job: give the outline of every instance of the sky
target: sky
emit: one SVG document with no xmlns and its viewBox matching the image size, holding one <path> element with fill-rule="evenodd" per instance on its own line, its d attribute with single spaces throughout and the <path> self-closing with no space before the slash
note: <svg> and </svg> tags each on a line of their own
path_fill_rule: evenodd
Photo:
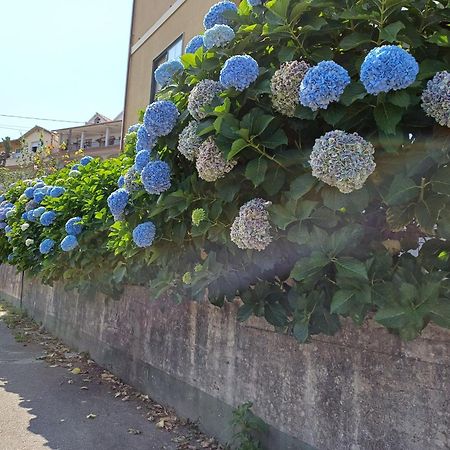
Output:
<svg viewBox="0 0 450 450">
<path fill-rule="evenodd" d="M 85 123 L 96 111 L 112 119 L 123 110 L 132 4 L 132 0 L 1 0 L 0 12 L 2 19 L 0 30 L 0 139 L 6 137 L 17 138 L 36 124 L 51 130 L 80 124 L 63 122 L 63 120 Z M 56 119 L 57 121 L 3 117 L 9 115 Z"/>
</svg>

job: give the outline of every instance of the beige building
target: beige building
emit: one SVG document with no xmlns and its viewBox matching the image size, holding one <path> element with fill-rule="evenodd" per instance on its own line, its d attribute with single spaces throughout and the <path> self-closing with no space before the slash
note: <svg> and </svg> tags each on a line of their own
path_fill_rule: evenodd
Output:
<svg viewBox="0 0 450 450">
<path fill-rule="evenodd" d="M 120 152 L 122 121 L 122 113 L 112 120 L 98 113 L 96 113 L 83 125 L 55 130 L 59 138 L 60 148 L 67 151 L 69 154 L 77 151 L 82 148 L 86 154 L 96 157 L 108 157 L 116 155 Z"/>
<path fill-rule="evenodd" d="M 10 141 L 11 150 L 9 156 L 6 160 L 6 167 L 16 167 L 21 153 L 24 150 L 35 153 L 39 150 L 47 147 L 56 149 L 59 145 L 59 137 L 57 133 L 36 125 L 19 138 Z M 3 152 L 3 144 L 0 144 L 0 152 Z"/>
<path fill-rule="evenodd" d="M 125 132 L 129 126 L 137 122 L 139 111 L 146 108 L 153 98 L 155 87 L 153 72 L 164 61 L 176 59 L 183 54 L 185 47 L 192 37 L 203 32 L 203 17 L 210 7 L 219 0 L 134 0 L 132 18 L 124 114 L 124 128 Z"/>
</svg>

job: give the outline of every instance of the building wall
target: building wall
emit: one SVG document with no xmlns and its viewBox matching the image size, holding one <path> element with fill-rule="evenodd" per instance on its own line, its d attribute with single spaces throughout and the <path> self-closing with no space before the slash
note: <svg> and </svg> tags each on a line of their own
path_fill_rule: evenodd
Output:
<svg viewBox="0 0 450 450">
<path fill-rule="evenodd" d="M 151 302 L 146 288 L 128 286 L 120 300 L 109 300 L 102 296 L 82 296 L 72 291 L 66 292 L 62 283 L 50 288 L 33 279 L 25 278 L 20 302 L 20 275 L 8 266 L 0 266 L 0 296 L 12 299 L 51 332 L 79 351 L 88 351 L 94 360 L 156 400 L 174 407 L 180 415 L 199 422 L 202 429 L 220 438 L 223 443 L 230 440 L 231 432 L 229 424 L 234 407 L 247 401 L 254 402 L 254 411 L 269 424 L 269 431 L 262 437 L 267 450 L 442 450 L 450 448 L 450 331 L 429 326 L 420 338 L 410 342 L 403 342 L 372 322 L 366 322 L 361 330 L 348 321 L 337 336 L 315 336 L 310 344 L 300 344 L 291 337 L 277 333 L 266 323 L 254 318 L 244 324 L 236 321 L 237 304 L 227 304 L 222 310 L 207 303 L 186 301 L 179 305 L 169 299 Z"/>
<path fill-rule="evenodd" d="M 150 99 L 152 68 L 153 61 L 182 34 L 183 36 L 183 49 L 192 37 L 203 31 L 203 18 L 208 9 L 218 0 L 174 0 L 170 1 L 164 0 L 135 0 L 134 4 L 128 74 L 124 112 L 124 130 L 138 121 L 138 111 L 146 108 Z M 172 9 L 177 10 L 160 25 L 154 32 L 139 48 L 135 47 L 147 31 L 152 28 L 165 13 Z"/>
</svg>

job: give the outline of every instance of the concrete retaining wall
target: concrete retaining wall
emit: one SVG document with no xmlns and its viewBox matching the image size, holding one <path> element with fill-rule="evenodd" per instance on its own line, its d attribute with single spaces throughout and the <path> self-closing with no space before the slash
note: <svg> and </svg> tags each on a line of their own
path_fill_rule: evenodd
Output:
<svg viewBox="0 0 450 450">
<path fill-rule="evenodd" d="M 421 338 L 406 344 L 374 324 L 366 324 L 361 331 L 349 323 L 337 337 L 318 336 L 308 345 L 300 345 L 294 339 L 276 333 L 263 322 L 252 320 L 243 325 L 236 322 L 236 306 L 228 305 L 222 310 L 208 304 L 188 302 L 178 306 L 169 301 L 151 302 L 144 288 L 127 287 L 121 301 L 109 300 L 100 295 L 95 298 L 84 298 L 72 292 L 67 292 L 59 285 L 54 288 L 45 287 L 35 280 L 24 278 L 21 306 L 32 316 L 68 344 L 81 351 L 88 351 L 96 361 L 155 399 L 175 407 L 180 415 L 199 421 L 203 429 L 225 441 L 230 438 L 229 422 L 233 408 L 245 401 L 254 401 L 254 411 L 271 426 L 264 439 L 267 449 L 276 450 L 302 449 L 339 450 L 429 450 L 450 448 L 450 332 L 430 326 Z M 0 296 L 20 299 L 20 277 L 7 267 L 0 267 Z"/>
</svg>

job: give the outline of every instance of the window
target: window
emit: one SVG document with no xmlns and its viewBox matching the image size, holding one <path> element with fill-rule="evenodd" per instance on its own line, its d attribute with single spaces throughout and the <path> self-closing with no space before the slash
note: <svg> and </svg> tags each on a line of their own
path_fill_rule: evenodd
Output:
<svg viewBox="0 0 450 450">
<path fill-rule="evenodd" d="M 182 55 L 183 49 L 183 36 L 180 36 L 177 40 L 172 43 L 169 47 L 156 58 L 154 59 L 152 67 L 152 78 L 151 82 L 150 103 L 154 100 L 156 94 L 161 88 L 161 86 L 157 84 L 154 77 L 154 73 L 159 66 L 166 62 L 178 59 Z"/>
</svg>

